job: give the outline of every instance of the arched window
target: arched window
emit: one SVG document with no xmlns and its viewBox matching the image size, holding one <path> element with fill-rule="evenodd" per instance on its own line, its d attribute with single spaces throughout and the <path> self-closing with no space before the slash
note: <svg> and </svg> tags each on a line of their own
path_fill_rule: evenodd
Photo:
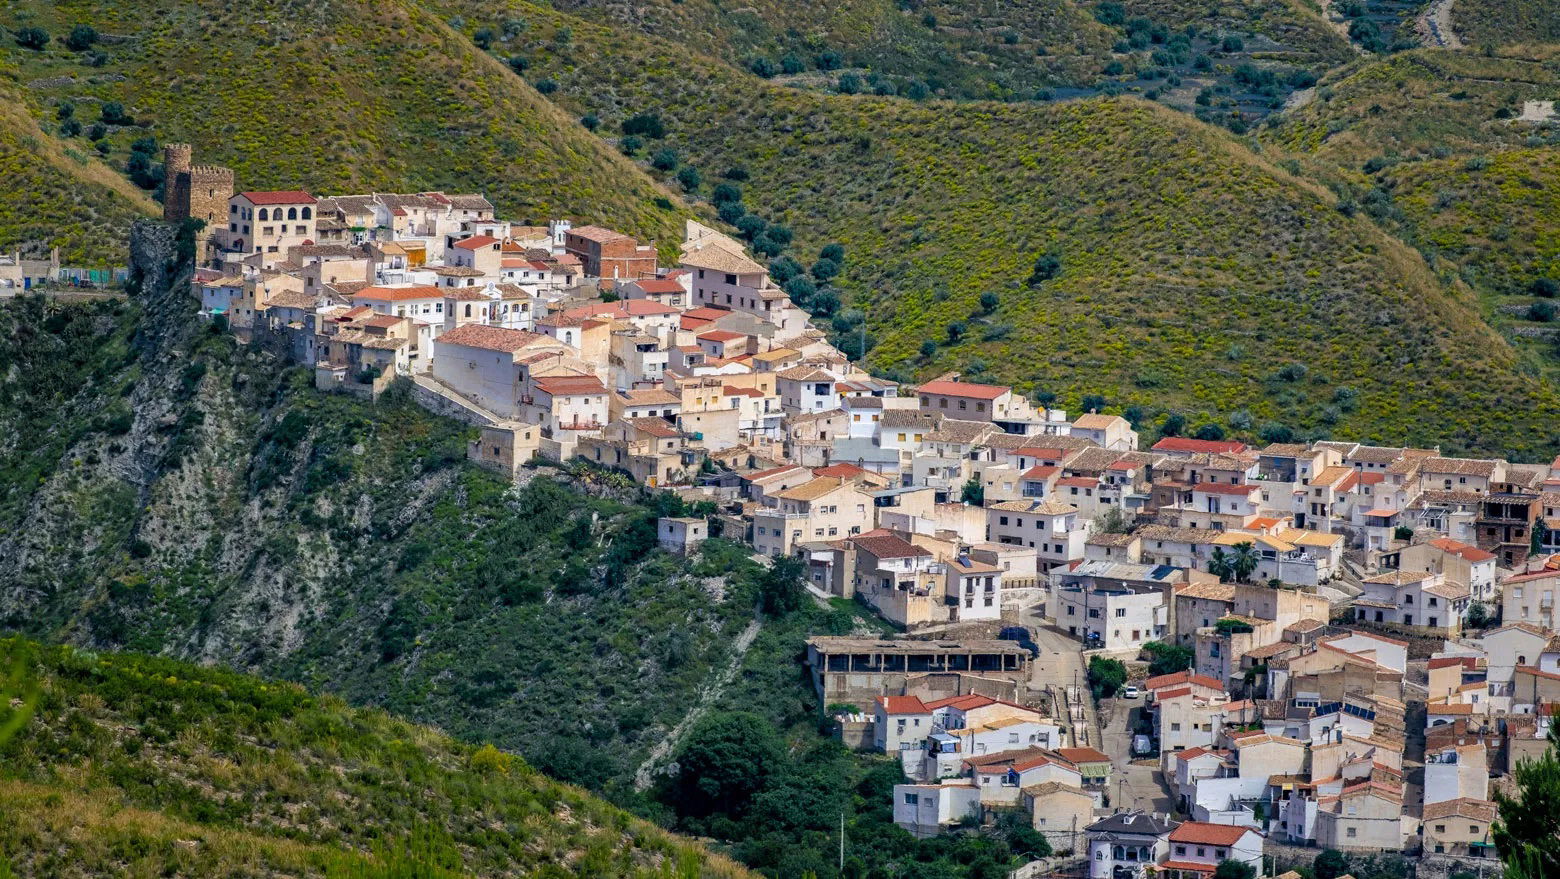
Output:
<svg viewBox="0 0 1560 879">
<path fill-rule="evenodd" d="M 1525 655 L 1518 655 L 1516 658 L 1516 664 L 1520 666 L 1524 666 L 1527 664 L 1526 660 Z"/>
<path fill-rule="evenodd" d="M 297 208 L 289 208 L 287 214 L 287 218 L 291 220 L 293 219 L 297 219 Z"/>
<path fill-rule="evenodd" d="M 268 212 L 266 208 L 261 208 L 258 215 L 258 219 L 263 221 L 268 219 Z"/>
<path fill-rule="evenodd" d="M 471 318 L 471 303 L 466 303 L 464 309 L 464 317 Z"/>
<path fill-rule="evenodd" d="M 308 206 L 301 209 L 301 219 L 311 219 L 311 210 Z"/>
</svg>

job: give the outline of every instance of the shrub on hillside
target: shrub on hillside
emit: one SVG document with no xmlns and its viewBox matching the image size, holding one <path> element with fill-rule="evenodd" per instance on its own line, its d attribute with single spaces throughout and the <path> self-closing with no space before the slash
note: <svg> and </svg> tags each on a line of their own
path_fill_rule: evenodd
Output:
<svg viewBox="0 0 1560 879">
<path fill-rule="evenodd" d="M 72 51 L 86 51 L 98 42 L 99 36 L 95 29 L 88 25 L 82 24 L 74 27 L 68 35 L 63 40 L 65 46 Z"/>
<path fill-rule="evenodd" d="M 14 35 L 14 41 L 20 47 L 36 51 L 42 51 L 47 45 L 50 38 L 48 32 L 41 28 L 35 27 L 25 27 L 16 31 Z"/>
<path fill-rule="evenodd" d="M 621 125 L 621 133 L 625 135 L 637 135 L 652 139 L 658 139 L 665 136 L 665 127 L 659 116 L 653 113 L 641 113 L 626 119 Z"/>
</svg>

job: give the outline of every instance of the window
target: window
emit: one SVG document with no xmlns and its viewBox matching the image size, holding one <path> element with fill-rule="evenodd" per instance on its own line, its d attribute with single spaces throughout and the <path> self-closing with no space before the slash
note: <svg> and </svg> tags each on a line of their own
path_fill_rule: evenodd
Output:
<svg viewBox="0 0 1560 879">
<path fill-rule="evenodd" d="M 918 805 L 918 794 L 914 793 L 906 793 L 904 796 L 904 801 L 905 805 Z"/>
<path fill-rule="evenodd" d="M 1353 827 L 1346 828 L 1346 837 L 1351 838 L 1357 837 L 1357 828 Z"/>
<path fill-rule="evenodd" d="M 1114 616 L 1118 618 L 1124 618 L 1126 615 L 1126 608 L 1116 608 L 1114 614 Z"/>
</svg>

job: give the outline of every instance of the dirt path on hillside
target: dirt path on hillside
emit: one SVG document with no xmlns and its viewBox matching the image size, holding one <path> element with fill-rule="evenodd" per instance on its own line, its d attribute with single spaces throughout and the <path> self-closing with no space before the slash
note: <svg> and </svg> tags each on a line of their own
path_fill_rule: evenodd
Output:
<svg viewBox="0 0 1560 879">
<path fill-rule="evenodd" d="M 1454 0 L 1434 0 L 1416 20 L 1415 31 L 1425 46 L 1452 49 L 1461 49 L 1464 45 L 1453 28 L 1452 15 Z"/>
<path fill-rule="evenodd" d="M 761 628 L 761 619 L 753 619 L 739 635 L 734 644 L 735 649 L 729 661 L 704 688 L 697 703 L 652 751 L 635 772 L 634 785 L 636 791 L 645 791 L 651 786 L 656 769 L 669 758 L 688 731 L 711 707 L 734 678 L 747 651 L 751 646 Z"/>
</svg>

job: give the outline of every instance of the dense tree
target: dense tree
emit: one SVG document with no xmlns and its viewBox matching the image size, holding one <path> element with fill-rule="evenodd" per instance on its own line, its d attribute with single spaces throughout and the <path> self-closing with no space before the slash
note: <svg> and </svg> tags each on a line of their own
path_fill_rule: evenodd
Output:
<svg viewBox="0 0 1560 879">
<path fill-rule="evenodd" d="M 1513 796 L 1496 789 L 1494 797 L 1498 810 L 1498 818 L 1492 829 L 1492 839 L 1505 865 L 1506 879 L 1549 879 L 1560 875 L 1560 723 L 1551 723 L 1549 735 L 1550 745 L 1539 759 L 1521 761 L 1512 774 L 1516 788 Z"/>
<path fill-rule="evenodd" d="M 1099 656 L 1095 656 L 1090 659 L 1087 672 L 1091 689 L 1096 698 L 1110 698 L 1125 684 L 1127 673 L 1124 663 L 1117 659 Z"/>
<path fill-rule="evenodd" d="M 73 51 L 85 51 L 98 42 L 99 36 L 95 29 L 89 25 L 82 24 L 74 27 L 64 39 L 64 46 Z"/>
<path fill-rule="evenodd" d="M 742 192 L 738 187 L 730 183 L 722 183 L 717 185 L 712 192 L 711 201 L 718 205 L 733 202 L 740 202 L 742 198 Z"/>
<path fill-rule="evenodd" d="M 1206 423 L 1199 426 L 1196 430 L 1193 435 L 1196 439 L 1216 441 L 1225 439 L 1226 435 L 1224 428 L 1217 424 L 1213 423 Z"/>
<path fill-rule="evenodd" d="M 1313 863 L 1313 869 L 1316 879 L 1335 879 L 1349 873 L 1350 866 L 1348 857 L 1343 853 L 1334 849 L 1327 849 L 1317 855 Z"/>
<path fill-rule="evenodd" d="M 928 359 L 934 356 L 938 349 L 937 342 L 932 339 L 924 339 L 920 345 L 919 352 L 922 357 Z"/>
<path fill-rule="evenodd" d="M 43 29 L 36 27 L 26 27 L 17 30 L 14 35 L 14 40 L 17 45 L 30 50 L 41 51 L 46 47 L 49 41 L 49 33 Z"/>
<path fill-rule="evenodd" d="M 819 282 L 827 282 L 839 274 L 840 268 L 838 262 L 825 258 L 819 258 L 811 268 L 811 273 Z"/>
<path fill-rule="evenodd" d="M 961 491 L 961 502 L 969 505 L 984 506 L 984 486 L 977 477 L 972 477 L 963 484 Z"/>
<path fill-rule="evenodd" d="M 1151 657 L 1149 670 L 1151 675 L 1169 674 L 1191 668 L 1195 659 L 1193 650 L 1185 646 L 1158 641 L 1152 641 L 1144 644 L 1143 648 Z"/>
<path fill-rule="evenodd" d="M 1062 266 L 1060 257 L 1055 251 L 1048 251 L 1037 258 L 1033 268 L 1032 273 L 1028 280 L 1029 286 L 1036 286 L 1057 276 Z"/>
<path fill-rule="evenodd" d="M 701 174 L 698 169 L 691 165 L 685 165 L 678 172 L 676 178 L 684 190 L 691 192 L 697 190 L 701 184 L 703 179 Z"/>
<path fill-rule="evenodd" d="M 1233 573 L 1232 560 L 1222 547 L 1215 547 L 1210 555 L 1208 565 L 1208 573 L 1218 577 L 1223 581 L 1229 580 Z"/>
<path fill-rule="evenodd" d="M 803 584 L 804 569 L 801 561 L 791 556 L 782 556 L 772 560 L 771 564 L 759 578 L 758 589 L 761 608 L 765 613 L 775 616 L 780 616 L 799 609 L 805 600 L 805 590 Z"/>
<path fill-rule="evenodd" d="M 825 287 L 814 296 L 809 304 L 810 311 L 815 315 L 826 317 L 833 314 L 841 305 L 838 293 L 833 288 Z"/>
<path fill-rule="evenodd" d="M 783 284 L 781 289 L 799 306 L 806 308 L 818 289 L 810 277 L 803 275 L 798 275 Z"/>
<path fill-rule="evenodd" d="M 1244 541 L 1234 546 L 1234 550 L 1230 557 L 1231 574 L 1238 583 L 1247 583 L 1258 565 L 1260 558 L 1254 547 L 1253 543 L 1249 541 Z"/>
<path fill-rule="evenodd" d="M 769 262 L 769 273 L 772 280 L 777 284 L 783 285 L 792 279 L 802 274 L 805 270 L 799 262 L 789 255 L 783 255 Z"/>
<path fill-rule="evenodd" d="M 1214 879 L 1253 879 L 1256 875 L 1256 869 L 1253 865 L 1233 859 L 1225 859 L 1218 864 L 1214 873 Z"/>
<path fill-rule="evenodd" d="M 1164 437 L 1178 437 L 1185 433 L 1187 422 L 1186 416 L 1178 413 L 1170 413 L 1159 428 L 1159 436 Z"/>
<path fill-rule="evenodd" d="M 676 808 L 684 815 L 703 816 L 718 812 L 732 817 L 742 814 L 773 771 L 784 760 L 784 748 L 778 733 L 770 722 L 754 714 L 743 712 L 723 712 L 706 715 L 694 727 L 677 756 L 678 765 Z"/>
<path fill-rule="evenodd" d="M 624 120 L 620 127 L 623 135 L 637 135 L 652 139 L 658 139 L 665 136 L 665 127 L 659 116 L 653 113 L 641 113 Z"/>
<path fill-rule="evenodd" d="M 594 132 L 600 127 L 600 118 L 594 114 L 587 114 L 581 117 L 581 124 L 588 130 Z"/>
<path fill-rule="evenodd" d="M 838 264 L 843 264 L 845 259 L 845 251 L 843 245 L 836 243 L 830 243 L 823 246 L 820 250 L 818 255 L 820 259 L 828 259 Z"/>
<path fill-rule="evenodd" d="M 1000 296 L 995 292 L 990 290 L 980 293 L 979 302 L 981 311 L 988 314 L 996 310 L 1000 303 Z"/>
</svg>

